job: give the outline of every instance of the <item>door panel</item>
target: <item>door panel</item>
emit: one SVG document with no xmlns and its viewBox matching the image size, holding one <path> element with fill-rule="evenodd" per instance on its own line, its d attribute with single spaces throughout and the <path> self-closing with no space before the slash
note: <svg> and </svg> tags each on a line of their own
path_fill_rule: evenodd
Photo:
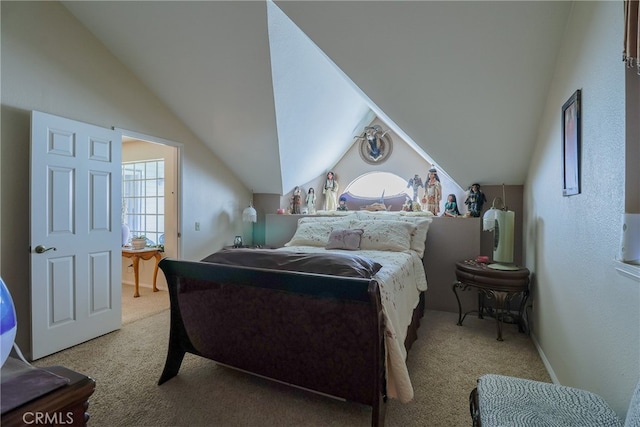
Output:
<svg viewBox="0 0 640 427">
<path fill-rule="evenodd" d="M 75 198 L 73 192 L 75 187 L 74 170 L 68 168 L 52 167 L 49 169 L 50 179 L 50 187 L 56 198 L 48 197 L 47 200 L 50 205 L 46 211 L 49 215 L 48 227 L 48 231 L 51 235 L 58 234 L 73 234 L 74 216 L 74 210 L 72 204 Z"/>
<path fill-rule="evenodd" d="M 37 359 L 120 328 L 121 324 L 121 217 L 121 136 L 119 132 L 35 111 L 32 115 L 31 144 L 31 205 L 30 210 L 32 345 L 32 358 Z"/>
<path fill-rule="evenodd" d="M 50 303 L 51 308 L 49 310 L 50 316 L 47 328 L 53 328 L 61 326 L 75 320 L 75 280 L 74 278 L 75 264 L 73 255 L 56 258 L 49 258 L 48 263 L 49 275 L 47 299 Z"/>
<path fill-rule="evenodd" d="M 110 267 L 113 263 L 111 259 L 111 254 L 107 252 L 89 254 L 90 260 L 90 303 L 89 316 L 97 315 L 107 310 L 113 309 L 113 301 L 111 300 L 112 288 Z"/>
</svg>

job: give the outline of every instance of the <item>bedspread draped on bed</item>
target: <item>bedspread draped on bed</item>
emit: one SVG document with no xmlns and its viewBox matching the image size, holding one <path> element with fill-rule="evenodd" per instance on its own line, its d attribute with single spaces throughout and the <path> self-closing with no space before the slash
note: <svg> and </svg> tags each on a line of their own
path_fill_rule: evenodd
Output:
<svg viewBox="0 0 640 427">
<path fill-rule="evenodd" d="M 413 397 L 413 389 L 406 365 L 406 350 L 404 344 L 407 329 L 412 319 L 413 310 L 419 305 L 420 292 L 427 289 L 426 277 L 422 260 L 415 251 L 409 250 L 400 252 L 372 250 L 358 250 L 357 254 L 380 263 L 382 267 L 373 277 L 379 284 L 386 328 L 385 342 L 386 346 L 387 393 L 388 397 L 396 398 L 403 402 L 409 402 Z M 315 246 L 288 246 L 276 250 L 303 253 L 319 253 L 332 252 L 324 248 Z"/>
</svg>

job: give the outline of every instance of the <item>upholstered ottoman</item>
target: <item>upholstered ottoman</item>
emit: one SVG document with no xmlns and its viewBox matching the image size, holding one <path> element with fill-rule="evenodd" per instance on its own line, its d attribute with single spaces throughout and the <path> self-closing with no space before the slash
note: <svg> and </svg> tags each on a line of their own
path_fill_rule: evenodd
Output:
<svg viewBox="0 0 640 427">
<path fill-rule="evenodd" d="M 500 375 L 489 374 L 479 378 L 477 384 L 470 397 L 470 408 L 474 426 L 483 427 L 504 427 L 529 426 L 542 427 L 549 426 L 558 427 L 563 426 L 586 427 L 590 426 L 615 427 L 622 427 L 622 423 L 615 413 L 601 397 L 591 392 L 565 386 Z M 637 425 L 628 422 L 633 420 L 628 418 L 626 426 Z M 635 417 L 630 409 L 628 417 Z M 637 399 L 637 389 L 633 399 Z"/>
</svg>

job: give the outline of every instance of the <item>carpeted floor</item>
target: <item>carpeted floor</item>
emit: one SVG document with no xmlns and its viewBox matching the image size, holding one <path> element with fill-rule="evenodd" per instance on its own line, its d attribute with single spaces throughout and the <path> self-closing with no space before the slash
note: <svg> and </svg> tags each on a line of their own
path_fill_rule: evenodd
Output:
<svg viewBox="0 0 640 427">
<path fill-rule="evenodd" d="M 164 364 L 169 331 L 169 310 L 159 312 L 124 325 L 122 329 L 37 361 L 36 366 L 62 365 L 93 377 L 97 385 L 88 410 L 91 416 L 89 426 L 266 426 L 370 426 L 370 407 L 337 400 L 283 385 L 224 367 L 187 353 L 179 375 L 161 386 L 156 385 Z M 419 331 L 419 337 L 409 353 L 408 367 L 415 391 L 415 399 L 405 405 L 392 399 L 387 403 L 386 426 L 414 426 L 443 427 L 470 426 L 468 395 L 475 385 L 476 378 L 485 373 L 505 374 L 550 382 L 549 377 L 530 338 L 518 332 L 515 325 L 506 325 L 503 331 L 504 342 L 496 341 L 495 320 L 468 317 L 462 327 L 456 325 L 457 314 L 427 310 Z"/>
<path fill-rule="evenodd" d="M 152 288 L 139 287 L 140 297 L 134 298 L 134 285 L 122 284 L 122 321 L 123 325 L 127 324 L 160 312 L 169 309 L 169 296 L 167 291 L 163 291 L 153 292 Z"/>
</svg>

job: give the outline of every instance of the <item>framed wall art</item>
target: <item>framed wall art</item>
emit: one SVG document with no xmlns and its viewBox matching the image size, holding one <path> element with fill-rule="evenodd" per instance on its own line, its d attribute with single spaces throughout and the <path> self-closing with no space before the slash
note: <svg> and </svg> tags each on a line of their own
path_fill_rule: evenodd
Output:
<svg viewBox="0 0 640 427">
<path fill-rule="evenodd" d="M 577 89 L 562 107 L 562 123 L 563 177 L 563 196 L 577 195 L 581 191 L 580 187 L 581 129 L 581 91 Z"/>
</svg>

